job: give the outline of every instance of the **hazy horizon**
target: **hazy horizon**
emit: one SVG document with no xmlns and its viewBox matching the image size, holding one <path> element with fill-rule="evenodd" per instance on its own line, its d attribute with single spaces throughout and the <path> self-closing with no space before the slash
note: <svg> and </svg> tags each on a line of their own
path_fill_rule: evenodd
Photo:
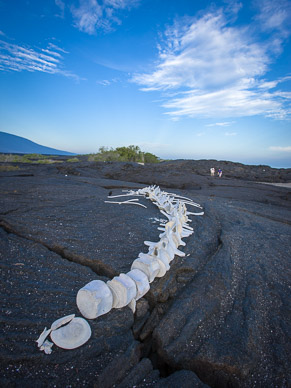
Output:
<svg viewBox="0 0 291 388">
<path fill-rule="evenodd" d="M 155 155 L 161 159 L 161 161 L 166 160 L 174 160 L 172 161 L 179 160 L 213 160 L 218 162 L 227 161 L 235 163 L 242 163 L 248 165 L 265 165 L 269 166 L 273 168 L 278 168 L 278 169 L 282 168 L 287 169 L 291 167 L 277 166 L 273 166 L 269 164 L 263 163 L 254 163 L 246 161 L 247 162 L 235 160 L 229 160 L 210 158 L 193 158 L 195 157 L 189 158 L 162 158 L 158 155 Z M 32 152 L 24 152 L 26 153 L 20 152 L 5 152 L 1 151 L 1 146 L 0 149 L 0 153 L 4 153 L 5 154 L 9 153 L 16 154 L 28 154 Z M 32 140 L 21 137 L 22 138 L 31 142 L 31 141 L 37 145 L 41 147 L 46 147 L 46 145 L 33 142 Z M 79 156 L 91 154 L 89 153 L 76 153 L 71 155 L 73 155 Z M 56 148 L 56 150 L 63 151 L 68 151 L 66 150 L 60 150 L 60 148 Z M 219 166 L 214 165 L 213 167 L 214 167 L 218 168 Z M 142 152 L 146 152 L 145 150 L 141 149 Z M 0 132 L 0 134 L 3 133 L 8 133 L 6 132 Z M 94 153 L 98 153 L 98 150 L 95 152 Z M 108 147 L 109 149 L 114 147 Z M 41 152 L 38 153 L 42 154 Z"/>
</svg>

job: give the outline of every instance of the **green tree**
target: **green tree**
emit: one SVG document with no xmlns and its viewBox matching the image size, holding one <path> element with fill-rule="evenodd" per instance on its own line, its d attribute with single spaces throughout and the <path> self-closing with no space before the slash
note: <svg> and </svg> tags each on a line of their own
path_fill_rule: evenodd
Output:
<svg viewBox="0 0 291 388">
<path fill-rule="evenodd" d="M 125 162 L 129 161 L 134 162 L 151 163 L 155 163 L 159 162 L 159 158 L 153 154 L 147 152 L 147 153 L 142 152 L 138 146 L 131 145 L 127 147 L 123 146 L 124 147 L 117 147 L 116 149 L 105 147 L 103 146 L 99 148 L 99 152 L 96 154 L 92 154 L 88 156 L 88 161 L 121 161 Z"/>
<path fill-rule="evenodd" d="M 159 162 L 159 158 L 155 155 L 151 153 L 147 152 L 148 153 L 144 153 L 144 163 L 157 163 Z"/>
</svg>

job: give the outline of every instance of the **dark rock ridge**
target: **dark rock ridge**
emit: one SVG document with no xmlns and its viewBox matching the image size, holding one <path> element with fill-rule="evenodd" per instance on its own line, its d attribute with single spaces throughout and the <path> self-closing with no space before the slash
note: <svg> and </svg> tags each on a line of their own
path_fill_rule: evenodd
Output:
<svg viewBox="0 0 291 388">
<path fill-rule="evenodd" d="M 210 168 L 215 167 L 216 173 L 220 167 L 223 172 L 223 178 L 229 178 L 241 180 L 263 182 L 291 182 L 291 169 L 278 169 L 263 165 L 246 165 L 229 161 L 207 160 L 176 160 L 143 166 L 136 163 L 102 163 L 100 162 L 95 165 L 109 178 L 126 180 L 144 183 L 148 183 L 155 179 L 157 180 L 157 184 L 163 184 L 168 187 L 187 189 L 199 186 L 199 182 L 208 184 L 217 184 L 210 176 Z M 205 177 L 203 181 L 202 177 Z"/>
<path fill-rule="evenodd" d="M 290 189 L 257 183 L 261 181 L 290 182 L 290 170 L 276 170 L 261 166 L 242 166 L 242 170 L 235 164 L 215 165 L 215 161 L 181 161 L 142 166 L 131 163 L 84 163 L 48 165 L 23 165 L 19 171 L 2 172 L 0 176 L 0 227 L 1 288 L 2 294 L 0 355 L 0 384 L 4 387 L 137 387 L 288 387 L 290 379 L 290 318 L 288 314 L 290 282 Z M 128 307 L 112 310 L 107 314 L 89 322 L 92 329 L 92 337 L 83 347 L 69 351 L 54 347 L 51 356 L 39 351 L 35 341 L 44 328 L 60 317 L 74 313 L 80 317 L 75 300 L 78 289 L 93 279 L 107 280 L 122 272 L 127 272 L 138 253 L 147 251 L 144 240 L 159 241 L 156 218 L 164 218 L 157 208 L 145 198 L 139 199 L 148 209 L 137 206 L 106 204 L 107 196 L 121 193 L 123 189 L 139 188 L 152 183 L 158 184 L 165 190 L 189 197 L 204 206 L 205 216 L 192 218 L 193 235 L 185 239 L 184 258 L 175 257 L 165 277 L 153 281 L 149 292 L 139 301 L 134 315 Z M 210 177 L 209 167 L 223 168 L 224 178 Z"/>
</svg>

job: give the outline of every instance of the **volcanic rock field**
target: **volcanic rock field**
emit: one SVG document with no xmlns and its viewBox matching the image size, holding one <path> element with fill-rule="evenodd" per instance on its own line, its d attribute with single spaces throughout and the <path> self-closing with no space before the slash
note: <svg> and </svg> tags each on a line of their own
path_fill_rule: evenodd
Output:
<svg viewBox="0 0 291 388">
<path fill-rule="evenodd" d="M 95 388 L 160 387 L 178 388 L 191 387 L 288 387 L 290 383 L 290 290 L 291 224 L 290 189 L 262 183 L 291 183 L 291 169 L 272 169 L 266 166 L 246 166 L 230 162 L 204 161 L 174 161 L 144 166 L 133 163 L 90 162 L 68 163 L 64 157 L 61 163 L 46 165 L 21 164 L 18 170 L 0 172 L 0 227 L 1 294 L 0 387 L 91 387 Z M 139 189 L 154 184 L 166 191 L 190 198 L 204 207 L 204 216 L 189 216 L 195 233 L 184 239 L 186 246 L 178 248 L 186 253 L 184 258 L 176 256 L 164 277 L 154 279 L 147 294 L 137 302 L 135 314 L 129 307 L 117 309 L 88 322 L 93 333 L 89 341 L 79 348 L 67 350 L 54 346 L 51 355 L 39 351 L 36 341 L 43 329 L 59 318 L 71 314 L 82 317 L 75 302 L 78 290 L 92 280 L 108 281 L 121 273 L 127 273 L 140 252 L 148 252 L 144 241 L 159 241 L 159 219 L 165 218 L 151 201 L 139 196 L 139 202 L 147 207 L 104 203 L 125 190 Z M 224 177 L 210 176 L 209 167 L 222 168 Z"/>
</svg>

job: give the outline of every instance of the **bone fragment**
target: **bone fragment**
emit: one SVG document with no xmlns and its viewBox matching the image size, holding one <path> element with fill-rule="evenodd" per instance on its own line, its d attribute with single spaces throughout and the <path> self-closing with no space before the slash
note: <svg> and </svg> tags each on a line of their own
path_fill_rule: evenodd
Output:
<svg viewBox="0 0 291 388">
<path fill-rule="evenodd" d="M 71 314 L 71 315 L 66 316 L 59 319 L 52 323 L 51 328 L 52 331 L 55 330 L 71 321 L 75 316 L 75 314 Z"/>
<path fill-rule="evenodd" d="M 44 342 L 48 335 L 50 334 L 51 330 L 52 329 L 47 329 L 45 326 L 45 328 L 36 341 L 38 345 L 39 348 Z"/>
<path fill-rule="evenodd" d="M 45 352 L 45 354 L 50 354 L 52 353 L 52 349 L 53 343 L 47 340 L 42 344 L 42 347 L 41 345 L 40 350 Z"/>
</svg>

